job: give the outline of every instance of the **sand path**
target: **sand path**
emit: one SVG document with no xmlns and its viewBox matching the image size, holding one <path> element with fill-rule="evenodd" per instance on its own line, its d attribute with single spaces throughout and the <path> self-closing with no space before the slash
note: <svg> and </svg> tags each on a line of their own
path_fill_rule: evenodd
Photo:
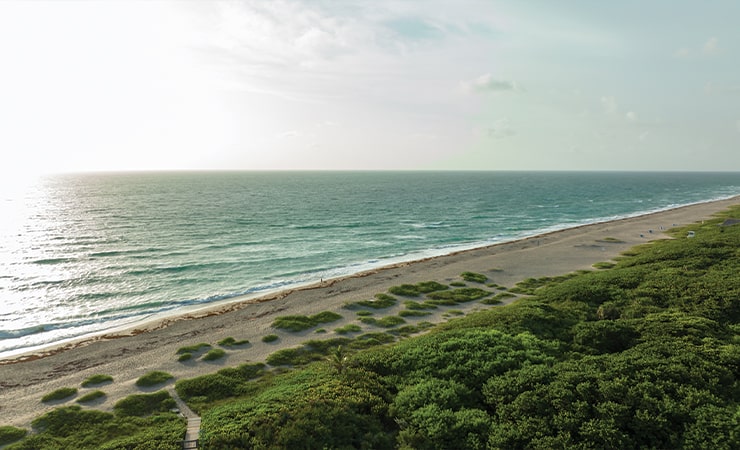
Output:
<svg viewBox="0 0 740 450">
<path fill-rule="evenodd" d="M 151 370 L 164 370 L 178 378 L 188 378 L 247 362 L 264 361 L 269 354 L 279 349 L 298 345 L 306 340 L 338 336 L 332 330 L 350 323 L 359 323 L 354 312 L 343 308 L 346 303 L 369 299 L 395 285 L 433 280 L 448 283 L 459 278 L 461 272 L 470 271 L 486 274 L 495 283 L 509 287 L 528 277 L 554 276 L 582 269 L 591 269 L 594 263 L 611 260 L 634 245 L 668 237 L 660 231 L 678 225 L 696 223 L 740 202 L 740 197 L 690 206 L 638 217 L 590 225 L 541 235 L 521 240 L 414 262 L 401 264 L 274 295 L 225 304 L 142 326 L 128 331 L 72 343 L 61 347 L 0 361 L 0 425 L 29 426 L 31 420 L 60 404 L 42 404 L 39 398 L 59 387 L 79 387 L 79 397 L 92 388 L 80 388 L 80 382 L 97 373 L 112 375 L 115 381 L 99 388 L 108 395 L 91 407 L 110 411 L 116 401 L 133 393 L 148 392 L 135 386 L 136 379 Z M 315 330 L 293 333 L 273 329 L 270 325 L 277 316 L 291 314 L 311 315 L 322 311 L 335 311 L 344 316 L 342 320 L 324 326 L 328 333 L 316 335 Z M 176 350 L 182 346 L 205 342 L 213 344 L 226 337 L 249 340 L 250 344 L 234 349 L 228 349 L 226 357 L 213 362 L 195 361 L 177 362 Z M 440 308 L 433 316 L 406 319 L 410 323 L 422 320 L 436 322 L 446 320 L 445 312 L 451 308 Z M 487 307 L 476 302 L 453 307 L 466 312 Z M 276 333 L 280 338 L 274 343 L 261 343 L 261 336 Z M 380 317 L 397 313 L 404 306 L 400 305 L 375 315 Z M 363 331 L 385 331 L 368 325 L 363 325 Z M 613 238 L 621 242 L 610 242 L 604 238 Z M 75 404 L 73 399 L 61 404 Z"/>
</svg>

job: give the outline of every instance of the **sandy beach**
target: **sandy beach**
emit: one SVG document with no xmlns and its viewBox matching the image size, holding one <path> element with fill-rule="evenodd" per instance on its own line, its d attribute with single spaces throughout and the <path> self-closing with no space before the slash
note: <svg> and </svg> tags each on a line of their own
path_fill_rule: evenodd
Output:
<svg viewBox="0 0 740 450">
<path fill-rule="evenodd" d="M 267 355 L 281 348 L 296 346 L 309 339 L 337 337 L 333 330 L 350 323 L 361 325 L 364 331 L 383 331 L 360 323 L 355 313 L 342 307 L 347 303 L 369 299 L 393 286 L 432 280 L 446 283 L 459 280 L 461 272 L 470 271 L 486 274 L 492 282 L 509 287 L 526 278 L 559 275 L 582 269 L 591 269 L 594 263 L 611 260 L 624 251 L 636 245 L 667 237 L 662 231 L 673 227 L 699 222 L 740 202 L 740 196 L 731 199 L 688 206 L 648 215 L 578 227 L 536 236 L 521 240 L 388 267 L 262 297 L 227 303 L 150 323 L 120 332 L 77 341 L 31 353 L 0 360 L 0 425 L 29 427 L 32 419 L 61 404 L 44 404 L 40 400 L 43 395 L 61 387 L 78 387 L 80 396 L 90 389 L 79 388 L 82 381 L 94 374 L 107 374 L 114 377 L 114 382 L 99 388 L 108 394 L 104 401 L 91 406 L 97 409 L 111 410 L 116 401 L 128 395 L 145 391 L 135 386 L 136 379 L 153 369 L 169 372 L 177 379 L 189 378 L 246 362 L 264 361 Z M 328 333 L 318 334 L 313 330 L 296 333 L 273 329 L 270 325 L 276 317 L 292 314 L 311 315 L 323 311 L 336 311 L 344 318 L 324 326 Z M 227 337 L 250 340 L 250 344 L 227 350 L 227 356 L 214 362 L 194 361 L 178 362 L 176 352 L 179 347 L 205 342 L 215 346 L 218 341 Z M 422 320 L 436 322 L 446 320 L 443 313 L 450 308 L 441 308 L 431 316 L 406 319 L 411 323 Z M 453 307 L 466 312 L 492 307 L 473 302 Z M 403 306 L 399 305 L 375 315 L 379 317 L 397 313 Z M 271 343 L 262 343 L 261 337 L 275 333 L 280 339 Z M 73 398 L 62 404 L 76 404 Z"/>
</svg>

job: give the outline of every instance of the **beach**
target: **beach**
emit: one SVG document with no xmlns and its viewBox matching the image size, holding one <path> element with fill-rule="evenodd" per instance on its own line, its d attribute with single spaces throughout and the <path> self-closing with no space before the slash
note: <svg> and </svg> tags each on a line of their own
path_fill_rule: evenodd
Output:
<svg viewBox="0 0 740 450">
<path fill-rule="evenodd" d="M 79 386 L 82 381 L 94 374 L 112 375 L 114 382 L 99 388 L 107 394 L 104 401 L 92 404 L 95 409 L 111 410 L 116 401 L 131 394 L 152 391 L 135 386 L 135 380 L 150 371 L 159 370 L 172 374 L 175 379 L 166 386 L 171 387 L 177 379 L 190 378 L 247 362 L 261 362 L 270 354 L 282 348 L 296 346 L 307 340 L 336 337 L 333 330 L 351 323 L 361 325 L 364 331 L 384 331 L 371 325 L 360 324 L 354 311 L 342 307 L 349 303 L 369 299 L 393 286 L 429 281 L 448 283 L 460 280 L 460 273 L 467 271 L 485 274 L 490 281 L 509 288 L 529 277 L 553 276 L 592 268 L 594 263 L 612 260 L 631 247 L 654 240 L 668 238 L 664 230 L 701 221 L 740 202 L 740 196 L 730 199 L 692 205 L 636 217 L 582 226 L 530 237 L 524 239 L 386 267 L 265 296 L 232 301 L 141 325 L 134 328 L 69 342 L 62 345 L 0 360 L 0 415 L 4 420 L 0 424 L 28 427 L 33 419 L 59 405 L 40 403 L 43 395 L 61 387 L 78 387 L 80 396 L 89 390 Z M 314 329 L 296 333 L 271 328 L 274 318 L 285 315 L 312 315 L 323 311 L 335 311 L 344 317 L 340 320 L 323 326 L 328 333 L 316 334 Z M 227 357 L 211 362 L 196 360 L 178 363 L 176 353 L 179 348 L 203 342 L 213 345 L 227 337 L 249 340 L 250 344 L 227 350 Z M 450 308 L 441 308 L 431 316 L 406 319 L 410 323 L 421 321 L 439 322 L 447 319 L 443 314 Z M 478 309 L 494 307 L 473 302 L 453 307 L 466 313 Z M 393 315 L 403 308 L 400 301 L 397 306 L 384 310 L 382 315 Z M 279 335 L 277 342 L 263 343 L 260 338 L 269 334 Z M 75 404 L 73 399 L 62 404 Z"/>
</svg>

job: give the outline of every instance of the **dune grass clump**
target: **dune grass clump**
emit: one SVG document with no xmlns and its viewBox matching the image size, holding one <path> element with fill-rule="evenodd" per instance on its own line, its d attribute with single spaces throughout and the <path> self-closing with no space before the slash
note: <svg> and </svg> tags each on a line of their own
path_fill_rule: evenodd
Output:
<svg viewBox="0 0 740 450">
<path fill-rule="evenodd" d="M 423 310 L 434 309 L 438 308 L 438 305 L 433 304 L 426 301 L 424 302 L 419 302 L 410 300 L 404 302 L 404 306 L 409 310 Z"/>
<path fill-rule="evenodd" d="M 616 263 L 610 262 L 598 262 L 592 265 L 592 266 L 597 269 L 608 269 L 612 268 L 616 266 Z"/>
<path fill-rule="evenodd" d="M 372 311 L 365 310 L 361 310 L 356 312 L 356 315 L 361 317 L 374 315 Z"/>
<path fill-rule="evenodd" d="M 191 360 L 193 357 L 192 353 L 184 353 L 180 354 L 177 360 L 180 362 L 183 362 Z"/>
<path fill-rule="evenodd" d="M 421 282 L 415 285 L 417 289 L 420 293 L 428 293 L 445 290 L 449 289 L 448 286 L 435 281 L 427 281 Z"/>
<path fill-rule="evenodd" d="M 427 316 L 433 314 L 429 311 L 423 310 L 402 310 L 397 314 L 401 317 L 416 317 Z"/>
<path fill-rule="evenodd" d="M 195 353 L 213 347 L 207 343 L 198 343 L 198 344 L 182 347 L 177 350 L 176 354 Z"/>
<path fill-rule="evenodd" d="M 0 426 L 0 446 L 6 445 L 17 441 L 25 437 L 27 433 L 27 429 L 18 428 L 11 426 Z"/>
<path fill-rule="evenodd" d="M 232 337 L 228 337 L 218 341 L 218 345 L 222 346 L 223 347 L 229 347 L 240 346 L 249 344 L 249 340 L 236 340 L 236 339 Z"/>
<path fill-rule="evenodd" d="M 149 387 L 157 385 L 164 383 L 173 378 L 171 374 L 161 371 L 153 371 L 144 375 L 137 380 L 135 384 L 140 387 Z"/>
<path fill-rule="evenodd" d="M 464 303 L 480 299 L 491 295 L 491 292 L 477 288 L 460 288 L 449 291 L 442 291 L 429 294 L 429 298 L 433 300 L 449 300 L 458 303 Z"/>
<path fill-rule="evenodd" d="M 113 381 L 113 377 L 109 375 L 101 374 L 97 374 L 88 378 L 81 383 L 81 387 L 89 387 L 102 384 L 109 383 Z"/>
<path fill-rule="evenodd" d="M 293 315 L 285 316 L 276 318 L 272 325 L 273 328 L 284 329 L 295 332 L 301 331 L 312 328 L 322 323 L 329 323 L 339 320 L 343 317 L 335 312 L 325 311 L 311 316 Z"/>
<path fill-rule="evenodd" d="M 342 335 L 354 332 L 360 332 L 362 329 L 359 325 L 355 324 L 348 324 L 343 327 L 338 328 L 333 331 L 338 334 L 342 334 Z"/>
<path fill-rule="evenodd" d="M 262 337 L 262 339 L 261 339 L 263 343 L 269 343 L 277 341 L 279 338 L 280 337 L 274 334 L 270 334 Z"/>
<path fill-rule="evenodd" d="M 406 325 L 393 329 L 389 330 L 387 333 L 392 335 L 396 335 L 400 336 L 407 337 L 411 335 L 419 333 L 433 327 L 434 324 L 427 322 L 419 322 L 418 324 L 410 325 Z"/>
<path fill-rule="evenodd" d="M 389 292 L 395 295 L 403 296 L 408 297 L 419 297 L 420 293 L 419 289 L 415 285 L 409 284 L 404 284 L 397 286 L 393 286 L 389 288 Z"/>
<path fill-rule="evenodd" d="M 360 321 L 366 324 L 386 328 L 391 328 L 407 322 L 402 317 L 396 316 L 388 316 L 378 319 L 371 317 L 366 317 L 360 318 Z"/>
<path fill-rule="evenodd" d="M 351 307 L 356 307 L 356 306 L 369 308 L 374 309 L 381 309 L 388 308 L 395 305 L 397 302 L 396 298 L 387 294 L 381 293 L 375 295 L 375 298 L 371 300 L 358 301 L 349 305 Z"/>
<path fill-rule="evenodd" d="M 174 400 L 167 391 L 162 390 L 149 394 L 137 394 L 131 395 L 120 400 L 114 405 L 114 410 L 117 415 L 124 416 L 147 416 L 159 412 L 165 412 L 177 407 Z"/>
<path fill-rule="evenodd" d="M 347 347 L 351 340 L 347 338 L 335 338 L 326 340 L 313 340 L 303 343 L 301 347 L 284 349 L 277 351 L 267 357 L 266 362 L 273 366 L 299 366 L 308 364 L 314 361 L 319 361 L 324 359 L 334 350 L 339 346 Z"/>
<path fill-rule="evenodd" d="M 207 352 L 201 359 L 204 361 L 214 361 L 223 358 L 226 354 L 226 352 L 222 349 L 220 349 L 216 348 L 218 349 L 213 349 Z"/>
<path fill-rule="evenodd" d="M 450 283 L 450 286 L 457 287 L 463 287 L 467 286 L 466 283 L 459 281 L 454 282 Z"/>
<path fill-rule="evenodd" d="M 45 403 L 54 401 L 63 400 L 71 397 L 77 394 L 78 390 L 75 388 L 68 387 L 64 387 L 53 391 L 47 394 L 42 397 L 41 401 Z"/>
<path fill-rule="evenodd" d="M 482 274 L 473 272 L 466 272 L 468 271 L 461 273 L 461 276 L 464 280 L 468 282 L 485 283 L 488 279 L 488 277 Z"/>
<path fill-rule="evenodd" d="M 98 399 L 106 396 L 105 392 L 104 392 L 100 390 L 94 390 L 84 395 L 75 401 L 78 403 L 88 403 L 94 401 Z"/>
<path fill-rule="evenodd" d="M 501 304 L 505 299 L 510 298 L 516 297 L 516 295 L 508 292 L 501 292 L 489 298 L 484 298 L 480 303 L 488 305 L 494 305 Z"/>
</svg>

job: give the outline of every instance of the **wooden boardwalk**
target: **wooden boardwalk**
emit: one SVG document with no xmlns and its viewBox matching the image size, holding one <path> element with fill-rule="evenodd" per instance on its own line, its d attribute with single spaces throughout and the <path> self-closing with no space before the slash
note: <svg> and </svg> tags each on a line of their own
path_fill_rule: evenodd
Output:
<svg viewBox="0 0 740 450">
<path fill-rule="evenodd" d="M 198 448 L 199 437 L 201 422 L 201 418 L 189 408 L 181 398 L 177 394 L 173 388 L 169 388 L 168 390 L 170 394 L 175 401 L 181 414 L 187 419 L 187 428 L 183 443 L 183 450 L 190 450 Z"/>
</svg>

